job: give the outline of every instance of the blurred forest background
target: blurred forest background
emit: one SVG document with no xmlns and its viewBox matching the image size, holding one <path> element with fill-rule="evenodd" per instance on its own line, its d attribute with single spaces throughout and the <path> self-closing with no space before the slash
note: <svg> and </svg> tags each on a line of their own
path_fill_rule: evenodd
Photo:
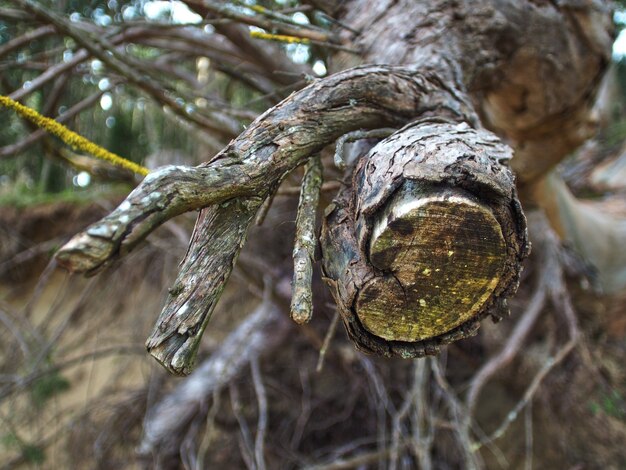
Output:
<svg viewBox="0 0 626 470">
<path fill-rule="evenodd" d="M 451 346 L 439 357 L 412 361 L 368 357 L 356 352 L 339 327 L 330 294 L 316 284 L 316 316 L 309 326 L 292 326 L 280 312 L 288 302 L 289 264 L 299 186 L 297 174 L 286 179 L 264 224 L 255 228 L 204 338 L 197 371 L 188 378 L 171 377 L 145 353 L 144 343 L 187 247 L 195 217 L 188 213 L 164 225 L 126 259 L 93 279 L 69 275 L 56 267 L 50 256 L 72 235 L 113 209 L 138 182 L 137 176 L 74 150 L 30 125 L 10 110 L 0 110 L 0 468 L 260 468 L 471 468 L 626 468 L 626 293 L 619 289 L 608 295 L 595 289 L 592 270 L 556 241 L 532 253 L 518 294 L 511 302 L 512 316 L 497 326 L 485 323 L 478 336 Z M 216 153 L 264 110 L 333 68 L 328 56 L 340 46 L 322 38 L 284 44 L 250 37 L 249 31 L 297 30 L 317 38 L 338 25 L 312 2 L 247 0 L 229 2 L 118 0 L 61 0 L 42 2 L 74 34 L 58 35 L 56 26 L 20 8 L 20 2 L 0 1 L 0 91 L 55 119 L 107 149 L 150 168 L 171 164 L 197 165 Z M 558 168 L 572 191 L 620 215 L 626 211 L 626 31 L 617 37 L 613 62 L 598 99 L 602 118 L 598 135 Z M 573 344 L 563 340 L 564 315 L 576 316 L 582 339 Z M 326 167 L 322 199 L 328 204 L 337 188 L 339 174 Z M 535 279 L 538 258 L 544 263 L 559 258 L 548 278 Z M 614 19 L 619 32 L 626 24 L 626 4 L 618 6 Z M 88 54 L 79 38 L 97 38 Z M 553 286 L 547 291 L 534 288 L 540 282 Z M 473 386 L 474 402 L 464 398 Z"/>
</svg>

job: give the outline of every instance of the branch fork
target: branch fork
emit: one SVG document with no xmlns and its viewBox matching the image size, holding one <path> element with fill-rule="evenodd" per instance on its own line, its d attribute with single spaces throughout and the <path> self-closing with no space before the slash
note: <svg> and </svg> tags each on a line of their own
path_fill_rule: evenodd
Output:
<svg viewBox="0 0 626 470">
<path fill-rule="evenodd" d="M 413 220 L 410 233 L 416 236 L 419 218 L 439 218 L 461 206 L 464 214 L 455 219 L 456 235 L 468 237 L 495 257 L 480 275 L 484 281 L 466 309 L 472 313 L 467 321 L 447 321 L 433 331 L 451 341 L 473 330 L 495 299 L 513 292 L 519 272 L 519 261 L 526 253 L 524 220 L 515 195 L 512 177 L 506 166 L 511 150 L 490 133 L 472 128 L 478 121 L 466 95 L 445 83 L 435 70 L 421 72 L 403 67 L 362 66 L 318 80 L 267 111 L 212 160 L 197 167 L 165 167 L 149 174 L 116 210 L 69 241 L 56 255 L 59 262 L 73 272 L 94 273 L 128 253 L 157 226 L 183 212 L 201 209 L 187 253 L 180 266 L 180 272 L 147 344 L 148 351 L 172 373 L 186 375 L 191 371 L 201 337 L 245 241 L 250 226 L 266 200 L 292 170 L 309 161 L 301 197 L 292 313 L 296 321 L 307 321 L 311 315 L 310 274 L 315 238 L 312 230 L 321 180 L 321 165 L 315 155 L 338 138 L 353 131 L 397 127 L 430 115 L 430 121 L 417 121 L 378 144 L 355 168 L 353 184 L 338 197 L 335 210 L 327 210 L 323 248 L 324 268 L 349 333 L 361 349 L 382 354 L 418 355 L 436 353 L 438 343 L 425 333 L 390 336 L 358 313 L 379 311 L 377 289 L 393 291 L 395 274 L 403 295 L 421 282 L 406 281 L 411 272 L 397 268 L 399 256 L 386 258 L 385 250 L 402 250 L 388 246 L 386 230 L 401 231 L 406 213 Z M 423 215 L 418 209 L 399 212 L 390 206 L 388 200 L 423 197 L 415 194 L 428 191 L 433 190 Z M 414 258 L 421 249 L 417 237 L 412 244 L 407 231 L 404 242 Z M 475 234 L 462 228 L 467 223 L 486 227 Z M 435 302 L 434 290 L 426 297 L 412 300 Z M 444 302 L 436 312 L 443 314 L 449 305 Z M 450 286 L 445 293 L 454 297 L 458 293 Z M 482 267 L 478 257 L 470 270 Z M 449 146 L 440 156 L 436 146 Z M 475 248 L 465 243 L 466 256 Z M 425 144 L 426 152 L 410 147 Z M 467 259 L 458 254 L 453 258 L 459 262 Z M 401 311 L 390 297 L 394 312 Z M 397 145 L 389 155 L 387 145 Z M 359 321 L 366 329 L 355 329 Z M 371 282 L 385 282 L 378 288 Z"/>
</svg>

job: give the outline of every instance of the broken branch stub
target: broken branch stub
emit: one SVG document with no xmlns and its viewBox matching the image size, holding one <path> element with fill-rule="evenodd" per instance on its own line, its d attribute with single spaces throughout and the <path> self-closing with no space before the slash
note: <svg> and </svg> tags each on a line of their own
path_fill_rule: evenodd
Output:
<svg viewBox="0 0 626 470">
<path fill-rule="evenodd" d="M 525 220 L 516 195 L 513 176 L 507 165 L 511 155 L 511 150 L 490 132 L 472 129 L 468 124 L 432 119 L 414 123 L 378 144 L 358 164 L 351 187 L 345 189 L 328 210 L 322 232 L 322 243 L 324 271 L 350 336 L 361 350 L 389 356 L 417 357 L 438 352 L 439 346 L 472 335 L 483 318 L 491 312 L 495 319 L 500 317 L 507 297 L 516 290 L 522 261 L 528 252 Z"/>
</svg>

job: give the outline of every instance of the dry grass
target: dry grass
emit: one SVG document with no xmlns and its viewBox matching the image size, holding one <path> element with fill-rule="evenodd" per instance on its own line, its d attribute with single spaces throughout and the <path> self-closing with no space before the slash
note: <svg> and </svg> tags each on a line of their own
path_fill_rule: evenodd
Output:
<svg viewBox="0 0 626 470">
<path fill-rule="evenodd" d="M 294 327 L 280 340 L 259 343 L 267 349 L 253 355 L 251 364 L 236 370 L 224 383 L 202 396 L 192 396 L 194 413 L 162 443 L 146 455 L 136 452 L 144 436 L 144 422 L 182 382 L 167 375 L 144 354 L 143 344 L 185 248 L 184 234 L 191 222 L 183 218 L 174 229 L 165 227 L 126 261 L 96 279 L 72 278 L 52 268 L 2 284 L 1 299 L 0 454 L 5 468 L 36 465 L 42 468 L 299 468 L 551 468 L 581 465 L 589 468 L 626 466 L 621 444 L 626 436 L 626 379 L 622 363 L 625 352 L 623 330 L 619 330 L 624 305 L 580 291 L 578 278 L 565 273 L 563 249 L 549 236 L 535 236 L 535 255 L 528 265 L 522 287 L 512 306 L 513 316 L 496 326 L 484 325 L 478 337 L 450 346 L 441 357 L 414 361 L 391 360 L 362 356 L 348 343 L 342 331 L 327 335 L 335 317 L 327 295 L 317 286 L 316 317 L 308 327 Z M 257 258 L 253 242 L 226 292 L 203 344 L 201 359 L 243 355 L 246 342 L 230 350 L 228 336 L 263 299 L 263 274 L 271 276 L 274 297 L 287 316 L 288 304 L 284 287 L 289 278 L 289 270 Z M 262 227 L 257 234 L 268 240 L 285 235 Z M 327 343 L 322 370 L 318 370 L 322 344 Z"/>
</svg>

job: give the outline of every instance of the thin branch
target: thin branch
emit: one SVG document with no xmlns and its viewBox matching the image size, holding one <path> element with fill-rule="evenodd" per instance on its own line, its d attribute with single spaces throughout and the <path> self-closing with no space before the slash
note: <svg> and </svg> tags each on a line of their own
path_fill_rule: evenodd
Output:
<svg viewBox="0 0 626 470">
<path fill-rule="evenodd" d="M 439 363 L 437 358 L 428 358 L 431 364 L 431 368 L 437 384 L 442 392 L 450 410 L 451 415 L 454 419 L 455 424 L 454 428 L 454 432 L 462 452 L 466 468 L 474 470 L 481 468 L 479 457 L 475 452 L 475 448 L 473 448 L 471 439 L 468 428 L 462 424 L 470 421 L 468 417 L 468 412 L 459 399 L 456 394 L 447 381 Z"/>
<path fill-rule="evenodd" d="M 249 427 L 241 411 L 243 407 L 239 398 L 239 393 L 235 384 L 231 383 L 229 387 L 230 397 L 233 413 L 240 427 L 240 448 L 242 452 L 241 454 L 244 461 L 249 470 L 256 470 L 255 460 L 251 435 Z"/>
<path fill-rule="evenodd" d="M 500 352 L 483 365 L 479 371 L 473 377 L 467 394 L 466 407 L 470 414 L 475 410 L 481 391 L 492 376 L 509 364 L 520 350 L 523 342 L 531 330 L 545 305 L 546 297 L 545 277 L 543 276 L 538 280 L 538 284 L 525 312 L 521 316 L 513 331 L 510 335 L 508 340 Z"/>
<path fill-rule="evenodd" d="M 511 411 L 507 414 L 505 418 L 498 428 L 489 436 L 473 446 L 474 452 L 481 447 L 498 439 L 504 435 L 509 428 L 510 424 L 516 420 L 519 414 L 530 402 L 534 396 L 545 377 L 568 356 L 577 344 L 577 338 L 571 338 L 555 355 L 547 359 L 526 390 L 522 398 Z"/>
<path fill-rule="evenodd" d="M 301 442 L 306 426 L 311 414 L 312 409 L 311 400 L 311 388 L 309 382 L 310 379 L 309 368 L 299 368 L 300 381 L 302 385 L 301 406 L 301 411 L 296 423 L 290 442 L 290 447 L 295 451 L 297 450 Z"/>
<path fill-rule="evenodd" d="M 166 455 L 173 452 L 178 448 L 175 437 L 180 435 L 181 431 L 191 418 L 199 413 L 202 405 L 212 394 L 225 388 L 237 377 L 252 360 L 270 352 L 280 345 L 287 333 L 288 321 L 276 305 L 270 302 L 264 302 L 233 331 L 225 339 L 219 349 L 200 365 L 194 373 L 151 409 L 144 422 L 144 433 L 140 446 L 140 452 L 147 455 L 156 452 Z"/>
<path fill-rule="evenodd" d="M 412 448 L 422 470 L 432 470 L 432 465 L 431 450 L 434 440 L 435 434 L 434 430 L 435 424 L 435 417 L 434 410 L 436 404 L 430 402 L 429 398 L 430 382 L 430 373 L 427 367 L 427 362 L 424 360 L 417 359 L 415 365 L 415 384 L 416 394 L 414 399 L 412 428 L 413 430 Z"/>
<path fill-rule="evenodd" d="M 241 23 L 262 28 L 268 31 L 277 31 L 290 36 L 300 37 L 323 42 L 338 42 L 336 38 L 331 33 L 315 27 L 309 27 L 290 25 L 282 21 L 273 21 L 270 19 L 243 14 L 225 5 L 221 5 L 215 2 L 208 0 L 201 0 L 201 5 L 211 12 L 221 17 L 228 18 Z M 194 1 L 187 2 L 191 4 L 197 3 Z"/>
<path fill-rule="evenodd" d="M 97 360 L 116 355 L 135 355 L 144 354 L 143 347 L 136 345 L 118 345 L 109 347 L 82 354 L 77 357 L 68 359 L 64 361 L 33 372 L 25 376 L 18 376 L 7 386 L 0 389 L 0 402 L 12 394 L 18 389 L 22 389 L 29 386 L 36 381 L 46 376 L 58 373 L 63 370 L 80 365 L 90 359 Z"/>
<path fill-rule="evenodd" d="M 380 128 L 382 129 L 364 130 L 359 130 L 347 133 L 338 139 L 336 144 L 336 148 L 334 156 L 334 163 L 336 167 L 342 170 L 346 168 L 346 160 L 344 156 L 344 148 L 346 144 L 360 140 L 367 139 L 383 139 L 396 132 L 396 128 Z"/>
<path fill-rule="evenodd" d="M 533 460 L 533 429 L 532 406 L 532 400 L 528 405 L 525 410 L 524 422 L 525 436 L 525 455 L 524 470 L 532 470 L 533 466 L 532 464 Z"/>
<path fill-rule="evenodd" d="M 291 306 L 290 311 L 291 317 L 296 323 L 300 324 L 309 322 L 312 316 L 312 286 L 313 263 L 317 241 L 315 233 L 317 207 L 319 202 L 320 189 L 322 182 L 322 165 L 318 155 L 309 160 L 305 168 L 296 221 L 296 238 L 293 252 L 294 268 Z"/>
<path fill-rule="evenodd" d="M 300 44 L 307 45 L 311 44 L 335 50 L 338 50 L 358 55 L 362 54 L 362 51 L 352 48 L 339 45 L 329 42 L 316 41 L 306 38 L 302 38 L 297 36 L 283 35 L 258 31 L 250 31 L 250 37 L 257 39 L 289 44 Z"/>
<path fill-rule="evenodd" d="M 303 65 L 298 65 L 291 61 L 281 49 L 277 47 L 268 47 L 268 44 L 260 44 L 249 37 L 249 27 L 239 24 L 215 24 L 216 31 L 228 40 L 238 54 L 242 54 L 249 62 L 256 65 L 263 71 L 266 78 L 282 85 L 292 85 L 300 79 L 293 77 L 305 73 L 312 73 L 310 67 Z M 204 6 L 202 0 L 188 0 L 185 2 L 202 16 L 210 16 L 215 14 Z M 283 71 L 289 72 L 295 75 L 281 75 L 277 73 Z"/>
<path fill-rule="evenodd" d="M 281 186 L 278 190 L 276 194 L 278 196 L 298 196 L 301 192 L 301 186 Z M 320 191 L 323 192 L 335 192 L 342 187 L 342 183 L 339 181 L 330 181 L 322 184 Z"/>
<path fill-rule="evenodd" d="M 212 113 L 209 119 L 196 112 L 190 112 L 184 105 L 179 103 L 173 94 L 154 79 L 141 72 L 142 64 L 119 53 L 112 43 L 104 37 L 99 37 L 95 35 L 88 35 L 74 26 L 70 22 L 47 10 L 31 0 L 12 0 L 24 8 L 54 25 L 58 30 L 72 38 L 92 55 L 106 64 L 114 71 L 125 77 L 133 84 L 147 93 L 152 97 L 170 108 L 175 113 L 182 118 L 195 123 L 202 128 L 215 132 L 227 138 L 231 138 L 240 132 L 241 126 L 236 122 L 218 113 Z"/>
<path fill-rule="evenodd" d="M 33 19 L 29 14 L 19 9 L 4 8 L 0 8 L 0 18 L 11 20 L 26 21 L 32 21 Z"/>
<path fill-rule="evenodd" d="M 506 416 L 498 428 L 489 436 L 484 437 L 472 447 L 476 450 L 483 446 L 491 443 L 504 435 L 523 409 L 530 404 L 545 377 L 566 358 L 578 343 L 580 336 L 576 315 L 569 296 L 560 259 L 561 246 L 556 235 L 548 226 L 546 219 L 536 219 L 535 229 L 538 231 L 543 228 L 542 238 L 540 239 L 543 252 L 543 263 L 547 266 L 541 279 L 545 285 L 554 306 L 563 316 L 567 324 L 569 339 L 553 356 L 548 357 L 527 388 L 521 399 Z"/>
<path fill-rule="evenodd" d="M 388 457 L 392 450 L 386 447 L 385 449 L 368 452 L 364 452 L 348 458 L 338 458 L 335 462 L 328 464 L 322 464 L 304 467 L 305 470 L 345 470 L 359 468 L 368 468 L 367 465 L 372 464 Z M 401 447 L 403 448 L 407 446 L 407 442 L 402 442 Z"/>
<path fill-rule="evenodd" d="M 3 259 L 0 263 L 0 275 L 4 274 L 16 266 L 26 262 L 35 257 L 45 253 L 49 253 L 56 248 L 57 248 L 62 241 L 62 238 L 55 238 L 34 245 L 14 255 L 7 259 Z"/>
<path fill-rule="evenodd" d="M 268 213 L 272 206 L 275 197 L 278 192 L 275 191 L 267 197 L 263 202 L 255 218 L 255 225 L 260 226 L 262 225 Z"/>
<path fill-rule="evenodd" d="M 335 311 L 333 318 L 325 336 L 322 346 L 320 350 L 316 368 L 316 372 L 319 373 L 322 371 L 324 363 L 325 358 L 331 341 L 336 331 L 339 321 L 340 315 L 337 309 Z"/>
<path fill-rule="evenodd" d="M 22 351 L 24 358 L 28 361 L 31 354 L 30 349 L 26 340 L 17 326 L 12 320 L 4 311 L 0 310 L 0 321 L 5 327 L 15 338 Z"/>
<path fill-rule="evenodd" d="M 398 411 L 392 416 L 392 428 L 391 449 L 389 463 L 389 469 L 393 470 L 397 469 L 402 431 L 402 424 L 404 420 L 409 414 L 411 408 L 414 404 L 418 391 L 417 368 L 419 359 L 414 361 L 413 376 L 413 383 L 410 389 L 405 393 L 403 402 Z"/>
<path fill-rule="evenodd" d="M 53 34 L 55 32 L 55 28 L 51 25 L 45 25 L 32 30 L 12 39 L 0 47 L 0 58 L 21 47 L 28 45 L 33 41 L 45 36 Z"/>
<path fill-rule="evenodd" d="M 268 407 L 266 391 L 262 379 L 259 364 L 258 357 L 254 357 L 251 362 L 251 369 L 253 382 L 258 404 L 258 420 L 255 441 L 255 451 L 254 449 L 255 461 L 257 470 L 265 470 L 266 466 L 265 461 L 265 439 L 268 423 Z"/>
<path fill-rule="evenodd" d="M 58 123 L 64 123 L 69 121 L 82 112 L 88 109 L 97 103 L 101 96 L 112 88 L 113 84 L 85 98 L 54 118 Z M 48 134 L 44 129 L 39 129 L 18 142 L 0 148 L 0 158 L 11 156 L 23 151 L 48 135 Z"/>
</svg>

